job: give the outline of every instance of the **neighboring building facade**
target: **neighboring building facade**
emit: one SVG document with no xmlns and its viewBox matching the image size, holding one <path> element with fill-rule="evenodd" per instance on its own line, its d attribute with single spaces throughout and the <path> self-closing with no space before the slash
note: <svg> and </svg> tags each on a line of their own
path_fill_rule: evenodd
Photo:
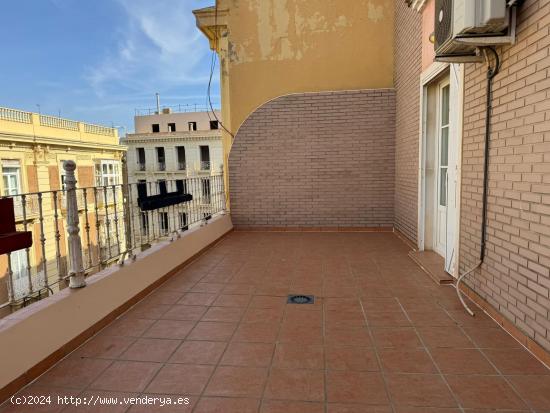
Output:
<svg viewBox="0 0 550 413">
<path fill-rule="evenodd" d="M 13 196 L 18 230 L 26 229 L 33 232 L 33 245 L 28 251 L 22 250 L 11 254 L 11 265 L 13 276 L 14 301 L 32 291 L 37 292 L 44 286 L 43 278 L 45 273 L 52 288 L 58 288 L 58 278 L 66 274 L 67 239 L 65 217 L 66 209 L 63 161 L 72 160 L 77 164 L 76 175 L 78 188 L 88 188 L 105 185 L 122 184 L 122 167 L 121 160 L 126 150 L 119 142 L 117 129 L 6 108 L 0 108 L 0 157 L 2 177 L 0 184 L 0 196 Z M 85 209 L 91 230 L 86 234 L 81 233 L 86 258 L 94 254 L 87 249 L 97 249 L 97 239 L 96 222 L 102 227 L 104 218 L 95 210 L 92 191 L 88 190 L 86 206 L 83 197 L 79 195 L 80 222 L 86 222 Z M 8 301 L 8 290 L 6 286 L 7 256 L 0 256 L 0 305 Z M 54 198 L 52 191 L 57 191 Z"/>
<path fill-rule="evenodd" d="M 201 202 L 203 213 L 208 215 L 209 203 L 219 201 L 211 196 L 217 192 L 208 176 L 221 174 L 223 166 L 223 155 L 221 136 L 221 126 L 218 121 L 222 114 L 216 110 L 214 115 L 208 112 L 189 112 L 173 113 L 165 107 L 160 113 L 135 117 L 135 133 L 127 135 L 124 141 L 128 147 L 127 164 L 129 184 L 147 183 L 146 187 L 149 195 L 158 194 L 160 182 L 191 178 L 185 189 L 193 195 L 194 199 Z M 140 229 L 140 238 L 154 226 L 167 229 L 170 225 L 166 214 L 160 212 L 157 218 L 141 213 L 141 219 L 133 227 Z M 179 215 L 179 228 L 186 228 L 190 222 L 195 222 L 201 218 L 189 216 L 188 205 L 183 205 Z M 171 182 L 167 187 L 168 192 L 175 190 Z M 131 216 L 136 216 L 140 212 L 134 211 Z M 201 208 L 192 208 L 195 213 Z"/>
<path fill-rule="evenodd" d="M 316 2 L 313 8 L 298 0 L 276 3 L 247 0 L 218 0 L 217 6 L 195 11 L 198 25 L 220 56 L 223 118 L 231 134 L 224 134 L 224 149 L 233 223 L 238 227 L 359 229 L 394 228 L 421 252 L 415 259 L 429 258 L 449 281 L 480 264 L 481 244 L 487 66 L 485 62 L 458 64 L 434 62 L 434 44 L 429 40 L 434 30 L 436 0 L 399 0 Z M 534 352 L 550 351 L 550 136 L 550 4 L 543 0 L 524 0 L 517 9 L 516 44 L 496 47 L 502 66 L 494 81 L 490 138 L 485 261 L 465 279 L 469 294 Z"/>
<path fill-rule="evenodd" d="M 159 114 L 135 116 L 135 133 L 127 135 L 124 141 L 128 146 L 127 162 L 129 182 L 136 183 L 143 179 L 149 182 L 178 179 L 186 177 L 219 173 L 222 167 L 221 127 L 212 114 L 205 112 L 193 112 L 175 113 L 165 110 Z M 221 114 L 216 111 L 216 117 L 220 118 Z"/>
</svg>

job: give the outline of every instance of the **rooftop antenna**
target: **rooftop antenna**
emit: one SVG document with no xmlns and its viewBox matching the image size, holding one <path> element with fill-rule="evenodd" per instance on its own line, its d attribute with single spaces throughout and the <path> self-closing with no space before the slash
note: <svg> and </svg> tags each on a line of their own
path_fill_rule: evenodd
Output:
<svg viewBox="0 0 550 413">
<path fill-rule="evenodd" d="M 158 92 L 157 91 L 156 96 L 157 113 L 158 114 L 160 114 L 160 96 Z"/>
</svg>

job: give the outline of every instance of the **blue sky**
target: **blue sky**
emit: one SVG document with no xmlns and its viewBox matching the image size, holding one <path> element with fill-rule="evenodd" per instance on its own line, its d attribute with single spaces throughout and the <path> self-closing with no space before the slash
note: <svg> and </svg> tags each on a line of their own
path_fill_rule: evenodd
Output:
<svg viewBox="0 0 550 413">
<path fill-rule="evenodd" d="M 0 106 L 10 107 L 37 112 L 39 103 L 41 112 L 68 118 L 107 125 L 126 126 L 129 131 L 133 130 L 134 108 L 155 107 L 155 91 L 160 93 L 162 105 L 194 104 L 205 105 L 211 55 L 207 40 L 196 27 L 191 10 L 212 5 L 215 0 L 19 0 L 4 2 L 0 22 L 0 37 L 4 39 L 0 56 Z M 219 72 L 216 68 L 212 92 L 212 102 L 219 102 Z"/>
</svg>

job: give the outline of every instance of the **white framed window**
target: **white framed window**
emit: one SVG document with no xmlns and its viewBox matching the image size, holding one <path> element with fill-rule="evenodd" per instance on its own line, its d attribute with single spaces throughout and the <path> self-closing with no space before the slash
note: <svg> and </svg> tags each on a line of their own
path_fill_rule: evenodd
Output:
<svg viewBox="0 0 550 413">
<path fill-rule="evenodd" d="M 1 161 L 2 165 L 3 191 L 3 196 L 11 196 L 16 195 L 21 193 L 21 170 L 20 166 L 19 161 L 15 160 L 3 160 Z"/>
<path fill-rule="evenodd" d="M 115 160 L 97 160 L 95 166 L 96 185 L 101 186 L 116 185 L 120 183 L 120 169 L 119 162 Z"/>
<path fill-rule="evenodd" d="M 20 250 L 14 251 L 10 254 L 10 260 L 11 268 L 13 275 L 13 279 L 16 283 L 18 280 L 27 279 L 27 251 L 24 249 Z"/>
</svg>

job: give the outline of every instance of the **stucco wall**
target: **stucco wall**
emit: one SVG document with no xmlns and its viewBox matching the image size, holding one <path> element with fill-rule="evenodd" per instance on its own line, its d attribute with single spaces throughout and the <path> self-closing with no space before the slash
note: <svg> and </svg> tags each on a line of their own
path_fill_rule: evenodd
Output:
<svg viewBox="0 0 550 413">
<path fill-rule="evenodd" d="M 395 18 L 395 61 L 394 78 L 396 94 L 396 140 L 395 161 L 396 167 L 395 190 L 395 227 L 410 239 L 416 242 L 418 215 L 417 209 L 418 195 L 418 152 L 420 111 L 419 106 L 420 76 L 422 68 L 422 41 L 421 37 L 422 25 L 422 17 L 418 12 L 408 7 L 403 0 L 396 3 Z"/>
<path fill-rule="evenodd" d="M 393 0 L 340 0 L 336 1 L 316 0 L 218 0 L 219 9 L 229 8 L 227 48 L 231 127 L 235 131 L 252 111 L 270 99 L 291 93 L 304 92 L 392 87 L 393 41 Z"/>
<path fill-rule="evenodd" d="M 467 284 L 525 333 L 550 351 L 550 106 L 550 5 L 547 1 L 527 0 L 519 11 L 516 46 L 498 48 L 502 61 L 502 71 L 495 77 L 490 159 L 487 254 L 483 268 L 467 278 Z M 482 199 L 483 144 L 484 140 L 486 67 L 482 64 L 467 64 L 466 68 L 464 121 L 460 266 L 462 271 L 476 264 L 479 260 Z"/>
<path fill-rule="evenodd" d="M 298 94 L 280 97 L 262 106 L 249 117 L 237 134 L 229 158 L 231 209 L 234 226 L 259 227 L 372 227 L 393 225 L 394 161 L 394 91 L 390 89 Z"/>
</svg>

